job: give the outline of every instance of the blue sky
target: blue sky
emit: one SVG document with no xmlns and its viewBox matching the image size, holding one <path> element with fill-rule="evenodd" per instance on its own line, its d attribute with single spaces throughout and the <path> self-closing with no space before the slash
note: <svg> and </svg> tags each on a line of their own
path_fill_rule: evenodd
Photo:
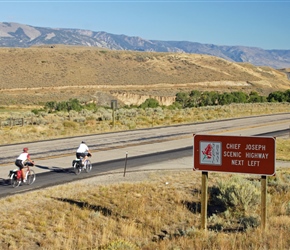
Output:
<svg viewBox="0 0 290 250">
<path fill-rule="evenodd" d="M 229 0 L 220 1 L 216 0 L 208 1 L 181 0 L 177 1 L 147 0 L 123 1 L 119 0 L 111 1 L 82 0 L 78 1 L 42 0 L 37 1 L 11 0 L 4 1 L 0 0 L 0 22 L 15 22 L 40 27 L 85 29 L 95 31 L 103 31 L 114 34 L 123 34 L 129 36 L 137 36 L 149 40 L 178 41 L 188 41 L 209 44 L 233 46 L 237 45 L 255 47 L 266 49 L 290 49 L 290 34 L 289 30 L 290 18 L 290 0 L 279 1 Z"/>
</svg>

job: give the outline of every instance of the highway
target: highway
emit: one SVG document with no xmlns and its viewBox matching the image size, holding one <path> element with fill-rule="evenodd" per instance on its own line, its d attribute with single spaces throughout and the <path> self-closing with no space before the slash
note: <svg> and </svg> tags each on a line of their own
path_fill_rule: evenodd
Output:
<svg viewBox="0 0 290 250">
<path fill-rule="evenodd" d="M 65 155 L 70 155 L 74 154 L 76 149 L 81 141 L 85 140 L 90 147 L 91 150 L 96 151 L 106 150 L 118 147 L 123 147 L 133 145 L 138 145 L 144 143 L 154 143 L 166 140 L 174 140 L 179 138 L 190 137 L 194 134 L 199 133 L 215 133 L 249 135 L 269 132 L 273 131 L 289 129 L 290 121 L 290 113 L 284 113 L 284 114 L 261 116 L 256 116 L 243 118 L 220 120 L 214 121 L 164 127 L 157 127 L 146 129 L 132 130 L 120 132 L 116 132 L 99 134 L 77 137 L 44 141 L 5 145 L 0 146 L 1 154 L 0 164 L 12 163 L 19 154 L 24 146 L 30 148 L 30 153 L 36 159 L 60 156 Z M 247 128 L 251 130 L 250 132 L 246 132 Z M 251 132 L 253 129 L 255 132 Z"/>
<path fill-rule="evenodd" d="M 257 136 L 277 136 L 289 137 L 290 112 L 285 114 L 250 117 L 239 119 L 232 119 L 209 122 L 145 129 L 92 135 L 70 138 L 46 141 L 33 142 L 1 146 L 2 153 L 5 157 L 1 158 L 0 175 L 0 197 L 30 190 L 34 190 L 73 181 L 114 172 L 122 172 L 126 164 L 126 171 L 141 169 L 154 169 L 154 167 L 165 169 L 174 168 L 169 162 L 178 159 L 190 159 L 192 155 L 193 134 L 219 134 L 228 135 Z M 21 186 L 17 188 L 12 188 L 7 181 L 7 177 L 9 170 L 14 168 L 14 161 L 24 146 L 29 147 L 31 156 L 36 162 L 34 170 L 37 174 L 35 183 L 30 186 Z M 85 140 L 93 152 L 92 163 L 93 161 L 93 168 L 91 173 L 82 173 L 78 176 L 74 174 L 71 167 L 71 163 L 75 155 L 75 151 L 81 140 Z M 190 161 L 188 164 L 175 166 L 176 170 L 181 168 L 192 170 L 192 165 Z"/>
</svg>

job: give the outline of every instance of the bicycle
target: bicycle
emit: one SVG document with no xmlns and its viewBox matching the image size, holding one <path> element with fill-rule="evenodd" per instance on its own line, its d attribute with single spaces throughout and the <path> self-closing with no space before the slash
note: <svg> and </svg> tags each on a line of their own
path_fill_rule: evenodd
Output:
<svg viewBox="0 0 290 250">
<path fill-rule="evenodd" d="M 10 177 L 10 184 L 11 184 L 13 188 L 19 187 L 21 183 L 23 183 L 27 185 L 30 185 L 34 183 L 36 178 L 36 174 L 35 174 L 34 170 L 30 169 L 31 166 L 35 166 L 33 164 L 29 164 L 27 163 L 24 165 L 26 169 L 26 175 L 25 173 L 26 178 L 26 182 L 23 182 L 22 177 L 22 175 L 21 170 L 17 169 L 11 170 L 10 171 L 8 176 Z"/>
<path fill-rule="evenodd" d="M 88 159 L 85 160 L 84 164 L 82 164 L 82 162 L 83 158 L 81 157 L 79 158 L 75 158 L 77 159 L 73 160 L 72 165 L 74 169 L 75 174 L 78 175 L 84 170 L 88 173 L 91 172 L 92 168 L 92 164 L 90 160 Z M 90 157 L 90 155 L 87 156 Z"/>
</svg>

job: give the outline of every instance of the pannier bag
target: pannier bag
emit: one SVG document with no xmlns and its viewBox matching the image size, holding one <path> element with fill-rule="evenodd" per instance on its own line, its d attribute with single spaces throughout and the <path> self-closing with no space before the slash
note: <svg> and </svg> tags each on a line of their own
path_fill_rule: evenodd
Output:
<svg viewBox="0 0 290 250">
<path fill-rule="evenodd" d="M 72 161 L 72 166 L 76 165 L 75 164 L 76 162 L 77 164 L 80 160 L 81 159 L 76 159 Z"/>
<path fill-rule="evenodd" d="M 21 170 L 18 170 L 17 173 L 17 179 L 20 179 L 21 177 Z"/>
</svg>

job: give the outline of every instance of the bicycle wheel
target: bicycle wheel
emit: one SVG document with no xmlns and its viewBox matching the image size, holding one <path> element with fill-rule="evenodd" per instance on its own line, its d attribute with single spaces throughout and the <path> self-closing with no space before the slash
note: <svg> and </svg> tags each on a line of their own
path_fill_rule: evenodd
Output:
<svg viewBox="0 0 290 250">
<path fill-rule="evenodd" d="M 21 182 L 21 180 L 17 180 L 16 175 L 14 174 L 12 174 L 10 178 L 10 182 L 13 188 L 15 188 L 19 186 Z"/>
<path fill-rule="evenodd" d="M 76 169 L 77 165 L 77 162 L 75 160 L 73 164 L 73 169 Z"/>
<path fill-rule="evenodd" d="M 82 163 L 76 163 L 76 165 L 74 169 L 75 174 L 78 175 L 81 173 L 82 166 L 80 164 Z"/>
<path fill-rule="evenodd" d="M 36 178 L 35 172 L 34 171 L 30 169 L 26 174 L 26 184 L 29 185 L 33 184 Z"/>
<path fill-rule="evenodd" d="M 90 160 L 86 160 L 85 165 L 85 170 L 88 174 L 92 169 L 92 165 Z"/>
</svg>

